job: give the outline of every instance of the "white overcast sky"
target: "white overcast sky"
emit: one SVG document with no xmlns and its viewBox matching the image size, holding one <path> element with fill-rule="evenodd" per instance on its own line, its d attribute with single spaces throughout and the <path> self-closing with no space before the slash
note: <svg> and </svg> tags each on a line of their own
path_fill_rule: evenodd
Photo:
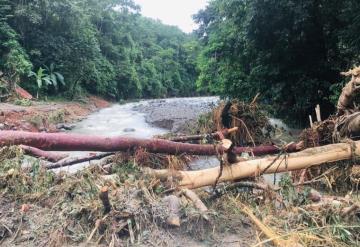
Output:
<svg viewBox="0 0 360 247">
<path fill-rule="evenodd" d="M 164 24 L 173 25 L 177 26 L 185 32 L 190 32 L 196 29 L 196 25 L 192 19 L 192 15 L 197 13 L 201 9 L 205 7 L 207 3 L 207 0 L 134 0 L 134 2 L 141 6 L 141 11 L 142 15 L 156 19 L 161 20 Z"/>
</svg>

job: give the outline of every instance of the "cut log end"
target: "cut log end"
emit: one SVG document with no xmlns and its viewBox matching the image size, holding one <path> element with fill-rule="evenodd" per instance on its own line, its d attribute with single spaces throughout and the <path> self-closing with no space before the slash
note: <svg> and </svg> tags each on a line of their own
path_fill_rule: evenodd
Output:
<svg viewBox="0 0 360 247">
<path fill-rule="evenodd" d="M 181 225 L 180 216 L 181 203 L 179 198 L 173 195 L 171 195 L 163 198 L 163 202 L 167 208 L 169 213 L 167 219 L 166 218 L 166 223 L 170 226 L 178 227 Z"/>
</svg>

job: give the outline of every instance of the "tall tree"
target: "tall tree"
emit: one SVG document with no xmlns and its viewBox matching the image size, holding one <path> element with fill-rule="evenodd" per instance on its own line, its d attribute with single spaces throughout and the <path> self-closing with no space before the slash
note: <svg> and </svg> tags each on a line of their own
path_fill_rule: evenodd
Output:
<svg viewBox="0 0 360 247">
<path fill-rule="evenodd" d="M 57 70 L 65 77 L 65 86 L 61 85 L 58 91 L 51 87 L 42 89 L 43 94 L 54 95 L 59 93 L 73 97 L 83 92 L 87 92 L 117 99 L 122 99 L 146 97 L 160 97 L 185 95 L 195 91 L 195 82 L 197 75 L 193 54 L 188 44 L 196 42 L 195 38 L 182 32 L 178 28 L 167 26 L 159 22 L 142 17 L 139 13 L 139 7 L 131 0 L 106 0 L 102 1 L 88 0 L 37 0 L 27 1 L 17 0 L 9 1 L 1 0 L 1 10 L 2 27 L 0 31 L 1 40 L 7 41 L 0 44 L 0 56 L 4 58 L 0 63 L 0 69 L 12 75 L 11 67 L 17 70 L 17 79 L 25 88 L 36 93 L 36 87 L 35 79 L 25 77 L 32 67 L 36 71 L 55 63 Z"/>
<path fill-rule="evenodd" d="M 18 40 L 19 36 L 16 31 L 7 23 L 12 20 L 14 16 L 14 5 L 11 1 L 5 0 L 0 0 L 0 66 L 0 72 L 2 69 L 9 82 L 9 89 L 13 91 L 15 84 L 19 82 L 22 76 L 26 75 L 32 69 L 32 65 L 27 54 L 20 44 Z"/>
<path fill-rule="evenodd" d="M 330 96 L 334 93 L 334 88 L 341 80 L 340 71 L 348 69 L 352 63 L 358 62 L 358 56 L 355 49 L 349 49 L 349 40 L 345 40 L 345 36 L 355 32 L 350 28 L 355 26 L 348 16 L 358 16 L 356 9 L 349 8 L 355 2 L 350 0 L 341 1 L 331 0 L 305 0 L 301 1 L 277 0 L 213 0 L 205 10 L 198 13 L 195 18 L 200 25 L 198 34 L 204 46 L 199 62 L 200 73 L 198 84 L 224 96 L 249 100 L 259 91 L 262 95 L 263 102 L 271 105 L 276 115 L 299 122 L 306 120 L 308 114 L 312 112 L 315 105 L 320 103 L 325 116 L 334 110 L 334 106 Z"/>
</svg>

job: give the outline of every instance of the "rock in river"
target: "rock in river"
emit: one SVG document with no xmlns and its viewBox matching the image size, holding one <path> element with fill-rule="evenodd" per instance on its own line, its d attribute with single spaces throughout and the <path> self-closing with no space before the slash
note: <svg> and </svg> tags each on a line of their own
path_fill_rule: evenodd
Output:
<svg viewBox="0 0 360 247">
<path fill-rule="evenodd" d="M 133 128 L 127 128 L 123 129 L 123 132 L 127 133 L 129 132 L 133 132 L 137 131 Z"/>
<path fill-rule="evenodd" d="M 67 130 L 71 130 L 75 128 L 75 125 L 71 124 L 69 124 L 59 123 L 61 124 L 57 124 L 56 127 L 57 129 L 62 130 L 60 129 Z"/>
</svg>

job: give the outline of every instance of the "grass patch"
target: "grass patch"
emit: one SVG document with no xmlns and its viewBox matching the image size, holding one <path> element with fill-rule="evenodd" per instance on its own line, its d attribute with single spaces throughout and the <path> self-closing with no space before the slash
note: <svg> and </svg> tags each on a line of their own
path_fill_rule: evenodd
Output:
<svg viewBox="0 0 360 247">
<path fill-rule="evenodd" d="M 28 99 L 15 99 L 14 102 L 15 105 L 26 106 L 30 106 L 32 105 L 32 101 Z"/>
</svg>

